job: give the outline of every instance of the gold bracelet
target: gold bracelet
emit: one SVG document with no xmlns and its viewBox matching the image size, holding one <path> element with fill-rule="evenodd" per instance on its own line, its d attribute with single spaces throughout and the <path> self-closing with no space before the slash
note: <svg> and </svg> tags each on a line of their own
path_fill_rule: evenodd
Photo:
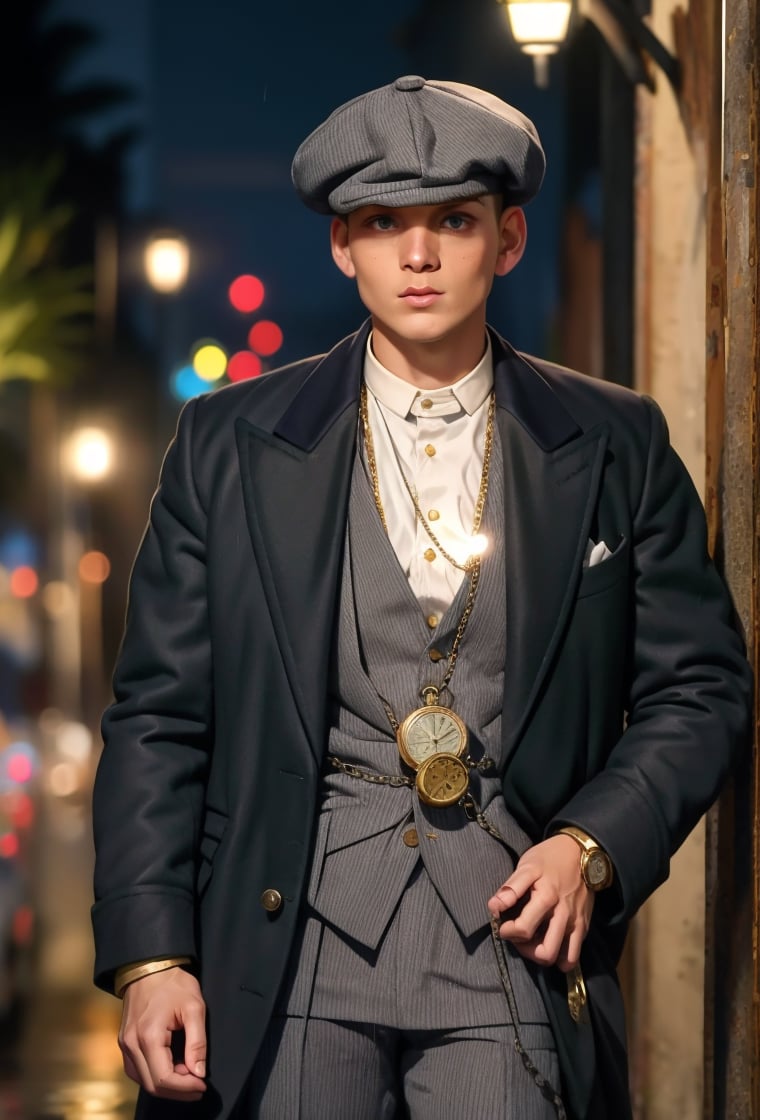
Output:
<svg viewBox="0 0 760 1120">
<path fill-rule="evenodd" d="M 125 990 L 131 983 L 146 976 L 179 966 L 192 963 L 192 958 L 184 956 L 170 958 L 149 960 L 122 967 L 116 971 L 114 986 L 117 997 L 122 998 Z"/>
</svg>

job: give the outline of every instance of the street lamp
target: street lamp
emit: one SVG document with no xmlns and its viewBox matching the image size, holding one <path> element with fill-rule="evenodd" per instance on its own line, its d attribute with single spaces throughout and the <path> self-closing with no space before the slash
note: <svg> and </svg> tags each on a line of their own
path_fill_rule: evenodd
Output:
<svg viewBox="0 0 760 1120">
<path fill-rule="evenodd" d="M 168 405 L 172 402 L 172 414 L 165 417 L 167 430 L 175 420 L 173 403 L 167 390 L 169 379 L 181 363 L 179 357 L 182 350 L 179 314 L 181 308 L 176 297 L 186 282 L 189 270 L 190 252 L 186 239 L 178 233 L 170 231 L 155 232 L 147 242 L 144 249 L 144 264 L 147 281 L 157 296 L 155 307 L 156 355 L 163 389 L 159 411 L 162 416 Z"/>
<path fill-rule="evenodd" d="M 154 234 L 146 244 L 144 252 L 144 263 L 147 279 L 153 289 L 161 293 L 172 293 L 181 289 L 186 281 L 189 269 L 189 247 L 184 237 L 176 233 L 167 231 Z"/>
<path fill-rule="evenodd" d="M 544 89 L 548 84 L 548 61 L 550 56 L 557 53 L 567 34 L 572 9 L 571 0 L 504 0 L 512 35 L 522 51 L 533 58 L 535 84 Z"/>
<path fill-rule="evenodd" d="M 51 652 L 56 707 L 71 708 L 77 716 L 83 710 L 89 722 L 94 722 L 103 697 L 102 662 L 101 584 L 81 577 L 80 562 L 89 545 L 90 517 L 88 489 L 101 483 L 111 474 L 114 464 L 114 444 L 112 436 L 103 428 L 85 426 L 74 429 L 61 443 L 59 453 L 59 521 L 60 577 L 44 594 L 51 627 Z"/>
<path fill-rule="evenodd" d="M 106 431 L 98 428 L 80 428 L 72 434 L 65 449 L 66 461 L 64 465 L 75 479 L 84 483 L 98 482 L 106 477 L 112 468 L 113 458 L 113 441 Z"/>
<path fill-rule="evenodd" d="M 674 89 L 678 88 L 680 80 L 680 63 L 672 55 L 625 0 L 576 0 L 577 16 L 592 22 L 632 84 L 644 84 L 652 93 L 656 87 L 647 61 L 649 57 L 661 69 Z M 548 86 L 548 60 L 565 41 L 573 14 L 573 0 L 497 0 L 505 7 L 513 37 L 523 52 L 533 56 L 535 83 L 540 87 Z"/>
</svg>

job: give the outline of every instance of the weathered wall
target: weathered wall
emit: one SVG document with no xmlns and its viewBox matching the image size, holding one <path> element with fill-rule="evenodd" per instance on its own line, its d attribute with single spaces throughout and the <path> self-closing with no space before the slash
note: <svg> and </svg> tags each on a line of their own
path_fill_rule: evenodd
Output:
<svg viewBox="0 0 760 1120">
<path fill-rule="evenodd" d="M 638 103 L 637 149 L 636 344 L 636 386 L 656 398 L 667 418 L 673 443 L 702 494 L 705 470 L 704 425 L 705 371 L 705 194 L 704 165 L 687 138 L 675 94 L 659 71 L 655 95 L 642 90 Z M 704 826 L 698 826 L 673 860 L 670 879 L 650 900 L 636 920 L 633 938 L 632 1058 L 637 1116 L 644 1120 L 698 1120 L 702 1114 L 703 1074 L 704 864 Z M 672 0 L 654 0 L 651 26 L 661 40 L 672 50 Z"/>
</svg>

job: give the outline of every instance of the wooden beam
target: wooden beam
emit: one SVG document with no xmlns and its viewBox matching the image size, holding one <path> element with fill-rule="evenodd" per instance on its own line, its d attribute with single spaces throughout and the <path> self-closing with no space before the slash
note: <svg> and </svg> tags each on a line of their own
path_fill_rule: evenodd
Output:
<svg viewBox="0 0 760 1120">
<path fill-rule="evenodd" d="M 710 75 L 707 141 L 707 324 L 706 495 L 711 547 L 729 584 L 755 670 L 760 664 L 760 459 L 758 431 L 760 344 L 758 330 L 758 256 L 760 159 L 757 144 L 760 103 L 758 85 L 758 11 L 754 0 L 725 0 L 725 40 L 720 2 L 712 0 L 704 5 L 707 21 L 703 75 Z M 760 1032 L 758 1018 L 759 841 L 760 795 L 758 772 L 759 701 L 756 696 L 755 733 L 751 749 L 730 787 L 708 817 L 706 963 L 705 1120 L 760 1117 Z"/>
</svg>

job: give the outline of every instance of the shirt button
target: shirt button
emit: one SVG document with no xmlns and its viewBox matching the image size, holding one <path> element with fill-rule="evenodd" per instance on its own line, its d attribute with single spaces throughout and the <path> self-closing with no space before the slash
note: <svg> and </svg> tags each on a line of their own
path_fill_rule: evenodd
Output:
<svg viewBox="0 0 760 1120">
<path fill-rule="evenodd" d="M 428 652 L 429 659 L 434 662 L 437 662 L 443 659 L 445 655 L 442 652 L 435 648 L 431 648 Z"/>
<path fill-rule="evenodd" d="M 431 457 L 435 456 L 436 452 L 435 447 L 431 444 L 427 444 L 424 449 L 427 456 Z"/>
<path fill-rule="evenodd" d="M 420 407 L 423 409 L 428 410 L 433 407 L 433 402 L 430 398 L 425 398 L 420 401 Z"/>
<path fill-rule="evenodd" d="M 423 555 L 427 562 L 431 562 L 435 560 L 436 556 L 435 552 L 431 547 L 425 551 Z"/>
<path fill-rule="evenodd" d="M 265 910 L 271 913 L 278 911 L 283 906 L 283 901 L 281 893 L 275 889 L 270 888 L 264 891 L 260 897 L 260 903 Z"/>
<path fill-rule="evenodd" d="M 419 840 L 417 830 L 415 827 L 411 827 L 404 832 L 402 838 L 404 843 L 407 847 L 414 848 L 418 846 Z"/>
<path fill-rule="evenodd" d="M 427 623 L 430 628 L 433 629 L 438 625 L 438 615 L 432 614 L 427 617 Z"/>
<path fill-rule="evenodd" d="M 432 509 L 428 511 L 428 519 L 431 521 L 437 521 L 440 517 L 440 513 L 436 509 Z"/>
</svg>

